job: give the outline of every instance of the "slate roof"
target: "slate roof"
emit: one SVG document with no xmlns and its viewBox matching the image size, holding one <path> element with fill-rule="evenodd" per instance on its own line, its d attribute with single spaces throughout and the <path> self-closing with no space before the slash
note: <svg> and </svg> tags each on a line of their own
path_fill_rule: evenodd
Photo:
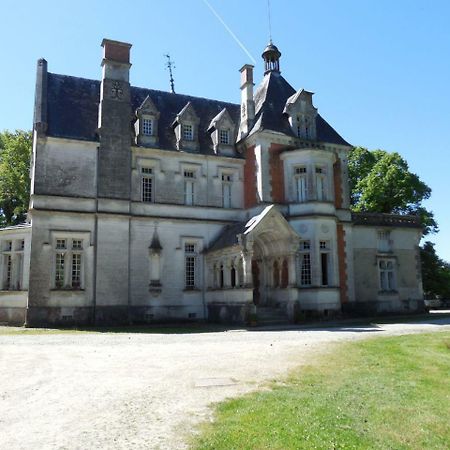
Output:
<svg viewBox="0 0 450 450">
<path fill-rule="evenodd" d="M 97 130 L 100 89 L 100 81 L 50 73 L 48 73 L 47 96 L 47 136 L 94 141 L 98 140 Z M 161 113 L 158 124 L 159 147 L 169 150 L 176 150 L 176 138 L 171 125 L 182 109 L 190 102 L 199 118 L 199 152 L 203 154 L 215 154 L 210 134 L 208 130 L 211 122 L 225 107 L 237 127 L 240 120 L 240 105 L 232 103 L 131 86 L 132 117 L 130 119 L 130 131 L 136 109 L 141 105 L 148 95 Z M 294 88 L 277 72 L 268 72 L 254 95 L 256 115 L 255 122 L 250 134 L 262 129 L 275 131 L 294 136 L 287 117 L 283 111 L 287 99 L 295 93 Z M 317 139 L 319 141 L 344 145 L 350 145 L 318 114 L 316 119 Z"/>
<path fill-rule="evenodd" d="M 255 123 L 249 134 L 253 133 L 260 130 L 269 130 L 285 134 L 296 137 L 289 123 L 287 114 L 282 114 L 287 100 L 296 93 L 295 89 L 276 71 L 271 71 L 265 75 L 262 82 L 256 91 L 254 96 L 255 102 Z M 316 118 L 317 141 L 349 146 L 350 144 L 346 141 L 318 114 Z"/>
<path fill-rule="evenodd" d="M 98 124 L 98 112 L 100 97 L 100 81 L 48 73 L 48 110 L 47 114 L 48 126 L 47 132 L 49 136 L 70 138 L 86 140 L 99 140 L 96 132 Z M 231 103 L 155 90 L 131 86 L 132 117 L 130 117 L 130 126 L 135 119 L 134 114 L 136 110 L 143 102 L 148 95 L 161 113 L 158 124 L 159 147 L 169 150 L 176 150 L 176 139 L 171 125 L 182 109 L 190 102 L 200 119 L 199 128 L 199 141 L 200 153 L 209 154 L 214 154 L 213 145 L 208 128 L 211 120 L 226 108 L 237 127 L 239 123 L 240 113 L 240 105 Z"/>
</svg>

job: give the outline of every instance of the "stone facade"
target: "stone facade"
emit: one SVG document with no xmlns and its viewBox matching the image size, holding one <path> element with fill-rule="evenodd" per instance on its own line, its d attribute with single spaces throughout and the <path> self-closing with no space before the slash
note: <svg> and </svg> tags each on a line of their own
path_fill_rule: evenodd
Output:
<svg viewBox="0 0 450 450">
<path fill-rule="evenodd" d="M 30 325 L 119 324 L 201 320 L 230 323 L 246 323 L 275 308 L 293 322 L 305 317 L 337 315 L 344 311 L 363 313 L 418 311 L 423 307 L 418 248 L 421 230 L 416 218 L 404 216 L 350 214 L 347 157 L 351 147 L 320 115 L 308 90 L 295 91 L 280 74 L 280 51 L 271 43 L 263 53 L 266 70 L 260 86 L 253 92 L 253 66 L 245 65 L 241 70 L 241 105 L 233 104 L 129 86 L 131 45 L 106 39 L 102 42 L 103 52 L 101 82 L 48 73 L 46 60 L 38 61 L 34 123 L 34 139 L 29 224 L 0 230 L 1 258 L 0 322 Z"/>
</svg>

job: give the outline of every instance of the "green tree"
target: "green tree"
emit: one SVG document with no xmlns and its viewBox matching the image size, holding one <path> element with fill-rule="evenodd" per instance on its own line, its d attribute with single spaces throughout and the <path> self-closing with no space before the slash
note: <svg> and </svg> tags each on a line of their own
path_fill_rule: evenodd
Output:
<svg viewBox="0 0 450 450">
<path fill-rule="evenodd" d="M 415 174 L 409 171 L 408 163 L 397 152 L 391 153 L 381 150 L 371 151 L 362 147 L 356 147 L 349 154 L 349 175 L 351 194 L 351 206 L 354 211 L 402 214 L 410 214 L 419 216 L 424 227 L 424 235 L 430 232 L 437 232 L 438 228 L 432 212 L 428 211 L 422 206 L 422 202 L 430 197 L 431 189 Z"/>
<path fill-rule="evenodd" d="M 0 134 L 0 227 L 19 224 L 25 220 L 29 203 L 30 191 L 30 181 L 29 177 L 30 161 L 32 145 L 32 133 L 29 131 L 17 130 L 14 132 L 5 131 Z"/>
<path fill-rule="evenodd" d="M 426 241 L 421 249 L 421 260 L 422 268 L 423 286 L 425 297 L 430 298 L 442 297 L 447 299 L 450 298 L 450 264 L 440 259 L 436 253 L 433 243 Z"/>
</svg>

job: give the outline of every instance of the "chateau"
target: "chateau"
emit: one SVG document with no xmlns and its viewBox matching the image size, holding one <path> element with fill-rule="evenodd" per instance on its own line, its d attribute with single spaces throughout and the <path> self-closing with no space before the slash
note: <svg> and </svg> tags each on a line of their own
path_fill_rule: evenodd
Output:
<svg viewBox="0 0 450 450">
<path fill-rule="evenodd" d="M 27 224 L 0 230 L 1 260 L 0 322 L 34 326 L 66 324 L 109 324 L 199 320 L 243 324 L 271 316 L 294 322 L 304 318 L 335 315 L 344 312 L 367 314 L 421 310 L 423 302 L 418 246 L 422 229 L 416 217 L 374 214 L 350 213 L 347 157 L 351 147 L 319 113 L 313 102 L 313 92 L 294 89 L 280 73 L 280 51 L 271 42 L 263 51 L 265 70 L 259 85 L 254 91 L 253 65 L 244 65 L 240 70 L 241 102 L 237 104 L 131 86 L 129 82 L 131 44 L 104 39 L 101 81 L 48 73 L 46 59 L 38 60 L 35 100 L 30 204 Z"/>
</svg>

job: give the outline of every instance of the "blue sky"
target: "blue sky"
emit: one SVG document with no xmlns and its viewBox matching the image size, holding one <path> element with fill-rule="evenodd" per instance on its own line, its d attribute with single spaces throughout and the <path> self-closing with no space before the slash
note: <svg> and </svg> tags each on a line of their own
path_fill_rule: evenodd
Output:
<svg viewBox="0 0 450 450">
<path fill-rule="evenodd" d="M 281 69 L 284 77 L 297 89 L 303 87 L 316 93 L 313 99 L 320 112 L 344 138 L 353 144 L 399 152 L 408 161 L 410 166 L 433 190 L 432 198 L 424 205 L 433 211 L 442 231 L 432 238 L 441 257 L 450 261 L 450 113 L 450 1 L 389 0 L 272 0 L 272 38 L 282 52 Z M 164 56 L 168 51 L 175 62 L 175 86 L 177 92 L 235 102 L 239 101 L 239 68 L 250 59 L 223 27 L 202 0 L 135 0 L 131 2 L 95 0 L 60 1 L 3 0 L 0 4 L 0 43 L 2 62 L 0 73 L 1 98 L 0 103 L 0 129 L 31 128 L 36 59 L 46 57 L 51 72 L 96 79 L 100 77 L 101 39 L 105 37 L 133 43 L 131 83 L 138 86 L 167 90 L 169 86 Z M 268 40 L 267 0 L 208 0 L 256 60 L 255 77 L 256 84 L 262 77 L 261 53 Z"/>
</svg>

